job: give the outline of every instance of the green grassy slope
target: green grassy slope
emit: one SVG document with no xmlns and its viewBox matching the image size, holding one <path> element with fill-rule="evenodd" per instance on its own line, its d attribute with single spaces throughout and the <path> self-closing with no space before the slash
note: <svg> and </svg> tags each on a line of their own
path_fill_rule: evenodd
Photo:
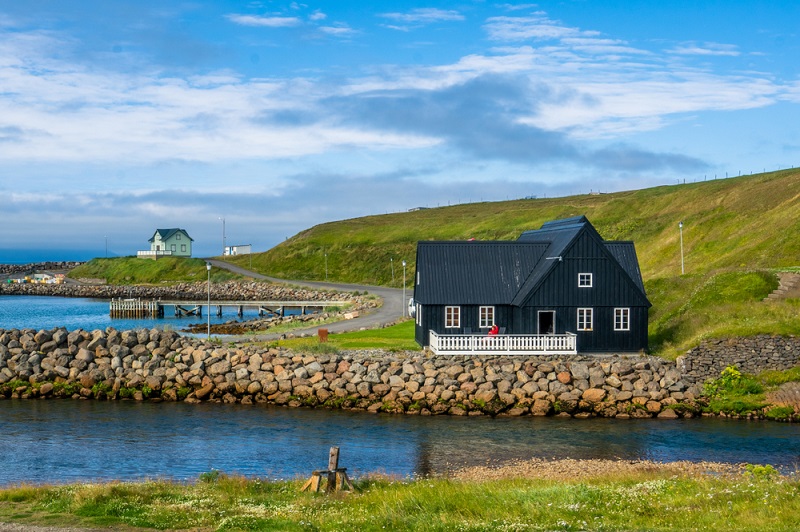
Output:
<svg viewBox="0 0 800 532">
<path fill-rule="evenodd" d="M 120 257 L 118 258 L 96 258 L 74 269 L 69 273 L 69 277 L 76 279 L 85 278 L 98 278 L 105 279 L 109 284 L 126 285 L 205 281 L 208 275 L 205 261 L 197 258 L 163 257 L 156 260 L 149 260 L 132 257 Z M 219 282 L 240 277 L 232 273 L 218 268 L 212 268 L 211 273 L 212 282 Z"/>
<path fill-rule="evenodd" d="M 611 240 L 634 240 L 645 280 L 674 276 L 680 273 L 679 221 L 683 221 L 685 267 L 688 274 L 701 274 L 724 268 L 775 268 L 797 266 L 800 262 L 800 170 L 795 169 L 743 177 L 609 194 L 575 196 L 562 198 L 476 203 L 353 219 L 318 225 L 300 233 L 264 253 L 231 258 L 246 267 L 252 259 L 253 270 L 287 279 L 325 279 L 325 253 L 327 253 L 328 280 L 402 287 L 402 259 L 408 261 L 407 278 L 412 279 L 417 241 L 459 239 L 512 240 L 525 230 L 537 229 L 548 220 L 585 214 L 604 238 Z M 394 259 L 395 280 L 392 284 L 390 257 Z"/>
</svg>

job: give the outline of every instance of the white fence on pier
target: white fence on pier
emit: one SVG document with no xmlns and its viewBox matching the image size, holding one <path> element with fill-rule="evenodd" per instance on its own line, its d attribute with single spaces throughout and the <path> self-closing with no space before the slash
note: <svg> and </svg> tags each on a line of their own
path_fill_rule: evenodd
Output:
<svg viewBox="0 0 800 532">
<path fill-rule="evenodd" d="M 572 333 L 549 335 L 498 335 L 494 336 L 478 335 L 441 335 L 430 330 L 429 347 L 434 354 L 441 355 L 494 355 L 498 354 L 511 355 L 544 355 L 577 354 L 577 348 L 576 335 Z"/>
</svg>

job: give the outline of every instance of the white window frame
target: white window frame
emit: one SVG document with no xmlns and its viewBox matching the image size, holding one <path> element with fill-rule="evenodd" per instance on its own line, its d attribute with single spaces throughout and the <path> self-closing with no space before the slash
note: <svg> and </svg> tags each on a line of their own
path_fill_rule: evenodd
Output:
<svg viewBox="0 0 800 532">
<path fill-rule="evenodd" d="M 416 324 L 420 326 L 422 325 L 422 316 L 421 316 L 423 306 L 418 303 L 416 303 L 416 309 L 415 313 L 416 319 Z"/>
<path fill-rule="evenodd" d="M 495 322 L 495 306 L 479 306 L 479 328 L 490 328 Z"/>
<path fill-rule="evenodd" d="M 593 331 L 593 308 L 578 308 L 577 311 L 577 327 L 576 327 L 578 331 Z"/>
<path fill-rule="evenodd" d="M 445 328 L 460 328 L 460 306 L 445 306 Z"/>
<path fill-rule="evenodd" d="M 630 308 L 614 308 L 614 331 L 630 331 Z"/>
<path fill-rule="evenodd" d="M 181 236 L 180 233 L 176 233 L 176 240 L 181 240 Z"/>
<path fill-rule="evenodd" d="M 578 273 L 578 287 L 583 288 L 589 288 L 593 286 L 593 274 L 588 272 Z"/>
</svg>

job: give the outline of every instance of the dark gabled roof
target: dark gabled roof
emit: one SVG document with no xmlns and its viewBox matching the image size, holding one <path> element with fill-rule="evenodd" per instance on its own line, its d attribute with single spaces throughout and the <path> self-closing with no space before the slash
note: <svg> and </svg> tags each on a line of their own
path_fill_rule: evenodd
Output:
<svg viewBox="0 0 800 532">
<path fill-rule="evenodd" d="M 500 242 L 496 241 L 418 242 L 417 271 L 420 277 L 415 289 L 415 298 L 423 304 L 508 304 L 520 306 L 535 292 L 582 234 L 597 242 L 598 250 L 619 266 L 646 301 L 645 291 L 633 242 L 605 242 L 585 216 L 578 216 L 544 223 L 540 229 L 523 232 L 517 241 Z"/>
<path fill-rule="evenodd" d="M 636 252 L 633 241 L 606 241 L 605 246 L 625 271 L 634 283 L 644 294 L 645 290 Z"/>
<path fill-rule="evenodd" d="M 420 279 L 415 287 L 414 298 L 424 304 L 509 304 L 546 252 L 548 245 L 540 243 L 521 243 L 513 241 L 420 241 L 418 245 L 416 270 Z"/>
<path fill-rule="evenodd" d="M 513 301 L 514 305 L 522 305 L 524 301 L 547 276 L 560 260 L 564 253 L 582 231 L 590 230 L 597 239 L 602 242 L 602 239 L 585 216 L 578 216 L 558 220 L 550 221 L 543 224 L 541 229 L 525 231 L 520 236 L 516 242 L 534 242 L 545 243 L 549 245 L 545 258 L 539 263 Z"/>
<path fill-rule="evenodd" d="M 161 240 L 166 240 L 173 236 L 176 232 L 183 232 L 190 241 L 194 241 L 193 240 L 184 229 L 176 228 L 171 228 L 167 229 L 157 229 L 153 235 L 148 241 L 153 242 L 157 234 L 159 235 Z"/>
</svg>

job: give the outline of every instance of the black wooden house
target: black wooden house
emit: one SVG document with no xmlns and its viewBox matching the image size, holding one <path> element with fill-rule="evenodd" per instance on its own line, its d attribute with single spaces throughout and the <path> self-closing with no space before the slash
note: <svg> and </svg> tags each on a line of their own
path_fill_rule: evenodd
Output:
<svg viewBox="0 0 800 532">
<path fill-rule="evenodd" d="M 577 352 L 636 352 L 647 349 L 648 310 L 651 305 L 646 296 L 633 241 L 604 241 L 588 220 L 581 216 L 546 222 L 539 230 L 526 231 L 515 241 L 418 241 L 414 296 L 416 341 L 423 347 L 429 346 L 431 330 L 438 335 L 486 335 L 493 323 L 499 325 L 502 335 L 527 336 L 556 335 L 573 335 Z"/>
</svg>

